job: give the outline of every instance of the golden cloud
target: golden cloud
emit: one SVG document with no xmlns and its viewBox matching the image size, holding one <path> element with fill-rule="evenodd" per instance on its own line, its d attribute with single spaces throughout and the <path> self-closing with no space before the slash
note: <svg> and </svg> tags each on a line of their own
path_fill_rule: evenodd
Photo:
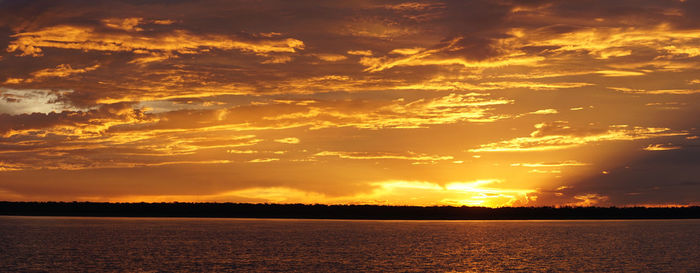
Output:
<svg viewBox="0 0 700 273">
<path fill-rule="evenodd" d="M 681 149 L 682 147 L 669 144 L 651 144 L 644 148 L 643 149 L 643 150 L 648 151 L 661 151 L 674 150 Z"/>
<path fill-rule="evenodd" d="M 596 73 L 601 74 L 606 77 L 617 77 L 636 76 L 641 76 L 646 74 L 642 72 L 630 71 L 610 70 L 599 70 L 601 71 L 596 71 Z"/>
<path fill-rule="evenodd" d="M 688 95 L 693 94 L 700 93 L 700 90 L 684 89 L 672 89 L 656 90 L 652 90 L 636 89 L 624 87 L 607 87 L 610 89 L 626 93 L 639 94 L 643 94 L 658 95 L 662 94 L 683 95 Z"/>
<path fill-rule="evenodd" d="M 552 36 L 548 34 L 530 33 L 518 39 L 526 40 L 522 46 L 546 46 L 557 47 L 556 51 L 564 52 L 569 51 L 584 51 L 600 59 L 606 59 L 612 57 L 620 57 L 632 54 L 630 48 L 643 47 L 647 47 L 661 51 L 667 51 L 673 54 L 674 48 L 669 48 L 667 44 L 682 45 L 698 44 L 700 37 L 700 30 L 680 30 L 671 28 L 669 24 L 661 24 L 652 28 L 631 27 L 625 28 L 616 27 L 602 28 L 589 28 L 576 31 L 563 33 L 559 35 Z"/>
<path fill-rule="evenodd" d="M 687 132 L 675 132 L 667 128 L 653 128 L 621 126 L 611 126 L 606 129 L 596 129 L 588 131 L 577 131 L 572 129 L 565 123 L 542 123 L 535 126 L 538 129 L 532 133 L 530 137 L 521 137 L 503 141 L 485 144 L 481 145 L 477 148 L 470 149 L 469 152 L 519 152 L 540 151 L 564 149 L 570 148 L 595 142 L 625 140 L 635 140 L 669 136 L 687 135 Z"/>
<path fill-rule="evenodd" d="M 182 30 L 176 30 L 170 33 L 166 33 L 155 36 L 148 36 L 138 33 L 101 33 L 90 27 L 61 25 L 41 29 L 33 32 L 23 32 L 12 35 L 15 40 L 10 42 L 7 51 L 12 52 L 19 51 L 21 56 L 40 56 L 43 48 L 53 48 L 72 49 L 88 51 L 120 51 L 149 53 L 156 52 L 176 52 L 182 54 L 189 54 L 198 53 L 208 49 L 237 50 L 258 53 L 284 52 L 293 53 L 304 48 L 304 42 L 291 38 L 276 40 L 245 41 L 231 36 L 217 35 L 198 35 Z"/>
<path fill-rule="evenodd" d="M 438 76 L 425 81 L 409 85 L 400 85 L 392 87 L 393 89 L 404 90 L 459 90 L 470 90 L 479 91 L 494 90 L 516 88 L 524 88 L 534 90 L 552 90 L 574 88 L 589 86 L 594 85 L 590 83 L 574 82 L 557 82 L 553 83 L 537 82 L 528 81 L 524 82 L 505 81 L 493 82 L 470 83 L 461 78 L 451 78 L 443 76 Z"/>
<path fill-rule="evenodd" d="M 50 68 L 39 70 L 29 74 L 33 77 L 24 79 L 18 78 L 10 78 L 5 81 L 5 84 L 10 84 L 29 83 L 46 78 L 50 78 L 54 77 L 59 78 L 63 78 L 68 77 L 75 74 L 80 74 L 95 70 L 101 66 L 98 64 L 92 66 L 81 68 L 73 68 L 68 64 L 60 64 L 54 68 Z"/>
<path fill-rule="evenodd" d="M 321 60 L 329 62 L 333 62 L 340 61 L 347 59 L 347 56 L 342 55 L 338 54 L 315 54 L 315 56 Z"/>
<path fill-rule="evenodd" d="M 361 104 L 351 101 L 320 102 L 298 108 L 286 108 L 288 112 L 262 118 L 267 121 L 274 121 L 278 124 L 301 126 L 310 126 L 314 129 L 333 127 L 353 127 L 370 129 L 391 128 L 417 128 L 435 124 L 450 124 L 458 122 L 491 122 L 509 117 L 503 116 L 489 115 L 490 107 L 512 103 L 512 100 L 500 99 L 491 99 L 485 98 L 480 94 L 469 93 L 465 94 L 453 93 L 442 97 L 427 99 L 420 99 L 408 102 L 402 99 L 387 102 L 379 101 L 368 101 Z M 271 105 L 258 107 L 276 107 Z M 355 108 L 348 108 L 351 104 Z"/>
<path fill-rule="evenodd" d="M 280 160 L 277 158 L 257 158 L 255 159 L 250 160 L 247 162 L 254 163 L 264 163 L 276 161 Z"/>
<path fill-rule="evenodd" d="M 579 201 L 571 203 L 565 205 L 572 206 L 599 206 L 603 204 L 609 200 L 609 197 L 596 193 L 589 193 L 587 194 L 577 195 L 573 197 Z"/>
<path fill-rule="evenodd" d="M 417 66 L 436 65 L 440 66 L 459 65 L 468 68 L 494 68 L 514 65 L 523 66 L 534 66 L 545 58 L 538 56 L 527 56 L 520 54 L 502 56 L 481 61 L 472 61 L 461 58 L 448 56 L 438 56 L 439 53 L 451 50 L 457 48 L 457 43 L 463 39 L 458 38 L 452 40 L 445 46 L 439 48 L 427 50 L 422 50 L 418 48 L 410 50 L 404 49 L 395 49 L 395 53 L 401 52 L 407 54 L 398 58 L 382 57 L 362 57 L 359 63 L 367 67 L 364 71 L 369 72 L 377 72 L 399 66 Z"/>
<path fill-rule="evenodd" d="M 568 160 L 570 161 L 554 162 L 549 162 L 527 163 L 512 163 L 511 166 L 519 166 L 531 168 L 553 167 L 561 167 L 582 166 L 586 166 L 591 164 L 579 162 L 574 160 Z"/>
<path fill-rule="evenodd" d="M 560 113 L 555 109 L 543 109 L 535 111 L 534 111 L 527 114 L 542 115 L 551 114 L 555 114 Z"/>
<path fill-rule="evenodd" d="M 551 90 L 567 88 L 575 88 L 589 86 L 594 84 L 586 83 L 552 83 L 530 82 L 486 82 L 481 84 L 485 86 L 495 87 L 499 89 L 512 88 L 525 88 L 535 90 Z"/>
<path fill-rule="evenodd" d="M 351 55 L 368 56 L 372 56 L 373 54 L 374 53 L 370 50 L 349 50 L 351 51 L 347 51 L 347 54 Z"/>
<path fill-rule="evenodd" d="M 143 18 L 139 18 L 133 17 L 135 18 L 111 18 L 102 20 L 105 26 L 112 28 L 128 31 L 141 31 L 144 29 L 136 27 L 143 22 Z"/>
<path fill-rule="evenodd" d="M 389 159 L 407 160 L 416 161 L 440 161 L 451 160 L 454 158 L 451 156 L 444 156 L 434 155 L 418 154 L 413 152 L 399 153 L 366 152 L 348 152 L 326 151 L 321 152 L 317 153 L 313 156 L 336 156 L 342 159 L 376 160 Z"/>
<path fill-rule="evenodd" d="M 286 137 L 288 138 L 276 139 L 274 140 L 275 142 L 289 144 L 296 144 L 300 143 L 300 140 L 298 138 L 294 137 Z"/>
</svg>

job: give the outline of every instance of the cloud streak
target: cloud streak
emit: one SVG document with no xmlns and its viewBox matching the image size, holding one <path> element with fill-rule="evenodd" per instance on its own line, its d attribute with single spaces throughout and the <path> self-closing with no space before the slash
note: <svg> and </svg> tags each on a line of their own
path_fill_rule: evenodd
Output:
<svg viewBox="0 0 700 273">
<path fill-rule="evenodd" d="M 557 122 L 553 123 L 542 123 L 535 125 L 536 130 L 531 133 L 529 137 L 520 137 L 504 141 L 484 144 L 477 148 L 468 150 L 471 152 L 513 152 L 536 151 L 545 151 L 571 148 L 591 143 L 605 141 L 636 140 L 661 137 L 688 135 L 684 132 L 674 132 L 667 128 L 655 128 L 633 127 L 622 125 L 612 126 L 606 129 L 600 128 L 594 128 L 578 130 L 572 128 L 564 122 Z"/>
<path fill-rule="evenodd" d="M 293 53 L 304 48 L 304 42 L 291 38 L 280 40 L 247 41 L 220 35 L 198 35 L 182 30 L 175 30 L 170 33 L 160 34 L 156 36 L 148 36 L 131 33 L 100 33 L 93 28 L 77 26 L 62 25 L 45 28 L 31 32 L 23 32 L 12 35 L 15 40 L 8 45 L 7 52 L 17 52 L 21 56 L 41 56 L 44 48 L 54 48 L 90 51 L 124 51 L 138 53 L 167 52 L 174 52 L 182 54 L 192 54 L 204 52 L 209 49 L 236 50 L 258 53 L 281 52 Z M 121 30 L 128 28 L 122 25 Z"/>
</svg>

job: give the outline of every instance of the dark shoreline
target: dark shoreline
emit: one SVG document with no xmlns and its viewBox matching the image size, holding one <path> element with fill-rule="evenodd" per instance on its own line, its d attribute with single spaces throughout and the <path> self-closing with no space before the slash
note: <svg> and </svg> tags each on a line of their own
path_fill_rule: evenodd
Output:
<svg viewBox="0 0 700 273">
<path fill-rule="evenodd" d="M 522 207 L 507 207 L 499 208 L 436 206 L 430 207 L 406 206 L 350 205 L 260 204 L 238 203 L 118 203 L 82 202 L 8 202 L 0 201 L 0 215 L 29 216 L 80 216 L 103 217 L 177 217 L 210 218 L 266 218 L 289 219 L 360 219 L 383 220 L 572 220 L 595 219 L 700 219 L 700 206 L 688 207 Z"/>
</svg>

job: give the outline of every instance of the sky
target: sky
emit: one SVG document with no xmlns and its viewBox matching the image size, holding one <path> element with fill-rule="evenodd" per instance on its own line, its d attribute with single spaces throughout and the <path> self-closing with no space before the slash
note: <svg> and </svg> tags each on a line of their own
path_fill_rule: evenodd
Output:
<svg viewBox="0 0 700 273">
<path fill-rule="evenodd" d="M 0 201 L 221 202 L 487 206 L 641 206 L 700 205 L 700 1 L 685 0 L 555 1 L 546 0 L 398 1 L 173 0 L 169 1 L 5 1 L 0 1 Z"/>
</svg>

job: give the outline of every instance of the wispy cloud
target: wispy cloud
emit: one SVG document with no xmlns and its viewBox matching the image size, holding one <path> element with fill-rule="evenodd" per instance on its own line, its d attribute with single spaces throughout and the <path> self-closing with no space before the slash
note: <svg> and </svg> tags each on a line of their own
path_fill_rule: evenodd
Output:
<svg viewBox="0 0 700 273">
<path fill-rule="evenodd" d="M 558 122 L 554 123 L 540 123 L 535 126 L 536 130 L 531 133 L 529 137 L 520 137 L 498 142 L 489 143 L 481 145 L 477 148 L 470 149 L 469 152 L 516 152 L 541 151 L 565 149 L 596 142 L 607 141 L 632 140 L 646 139 L 660 137 L 686 135 L 686 132 L 675 132 L 667 128 L 656 128 L 634 127 L 625 125 L 611 126 L 607 128 L 589 128 L 575 129 L 571 127 L 565 122 Z"/>
</svg>

